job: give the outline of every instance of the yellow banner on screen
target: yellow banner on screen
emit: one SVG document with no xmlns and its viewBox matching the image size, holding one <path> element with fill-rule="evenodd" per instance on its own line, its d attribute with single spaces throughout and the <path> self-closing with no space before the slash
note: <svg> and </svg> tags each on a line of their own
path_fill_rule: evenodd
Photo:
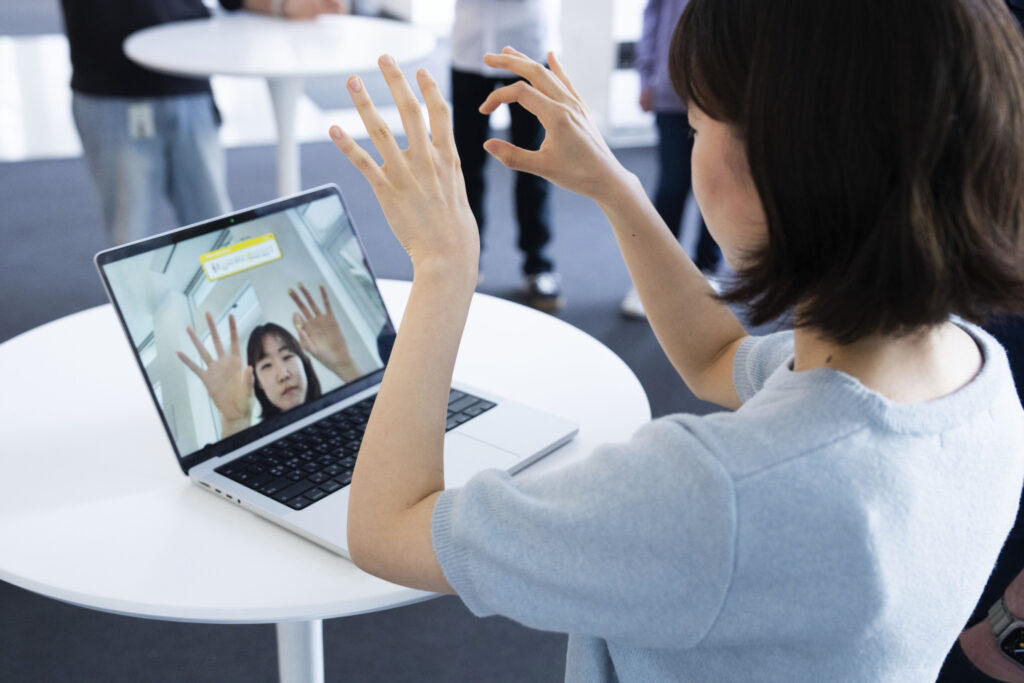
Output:
<svg viewBox="0 0 1024 683">
<path fill-rule="evenodd" d="M 217 280 L 282 258 L 282 253 L 273 233 L 253 238 L 200 255 L 200 263 L 208 280 Z"/>
</svg>

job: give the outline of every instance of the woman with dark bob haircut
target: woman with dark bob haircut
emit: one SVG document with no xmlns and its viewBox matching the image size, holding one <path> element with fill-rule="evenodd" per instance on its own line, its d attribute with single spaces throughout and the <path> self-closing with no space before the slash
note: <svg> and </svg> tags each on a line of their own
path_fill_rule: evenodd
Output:
<svg viewBox="0 0 1024 683">
<path fill-rule="evenodd" d="M 302 349 L 299 342 L 288 330 L 274 323 L 265 323 L 254 328 L 250 333 L 246 351 L 248 366 L 254 368 L 254 393 L 261 409 L 260 420 L 273 417 L 292 407 L 289 397 L 294 393 L 296 405 L 315 400 L 322 395 L 321 386 L 310 359 Z"/>
<path fill-rule="evenodd" d="M 512 479 L 498 471 L 483 472 L 460 489 L 444 490 L 442 453 L 447 389 L 477 275 L 479 242 L 453 146 L 449 112 L 436 83 L 424 69 L 416 74 L 430 126 L 394 60 L 384 55 L 379 64 L 401 114 L 409 148 L 399 147 L 356 76 L 346 84 L 384 166 L 335 125 L 330 137 L 368 180 L 414 267 L 412 291 L 353 476 L 348 526 L 351 555 L 358 566 L 394 582 L 458 595 L 476 615 L 502 614 L 535 628 L 569 633 L 567 681 L 931 682 L 975 604 L 1014 517 L 1024 475 L 1024 416 L 1002 348 L 974 322 L 993 312 L 1019 313 L 1024 297 L 1024 45 L 1002 0 L 692 0 L 679 22 L 671 52 L 671 70 L 694 129 L 693 186 L 702 214 L 738 278 L 717 298 L 649 202 L 638 179 L 617 162 L 554 53 L 548 69 L 510 48 L 483 59 L 524 79 L 490 94 L 481 112 L 515 101 L 537 115 L 547 133 L 541 149 L 527 152 L 495 138 L 484 147 L 508 166 L 534 173 L 595 200 L 607 216 L 660 344 L 695 395 L 729 409 L 708 416 L 670 415 L 645 424 L 627 443 L 604 446 L 585 460 L 549 473 Z M 744 304 L 755 325 L 784 317 L 790 330 L 751 337 L 725 302 Z"/>
<path fill-rule="evenodd" d="M 252 426 L 253 395 L 261 409 L 259 420 L 265 420 L 322 397 L 322 388 L 310 358 L 315 358 L 342 381 L 350 382 L 365 374 L 355 363 L 334 313 L 325 287 L 321 285 L 322 309 L 305 286 L 299 283 L 298 291 L 289 288 L 288 293 L 299 310 L 292 315 L 298 338 L 281 325 L 270 322 L 257 326 L 250 332 L 246 346 L 246 363 L 243 365 L 237 325 L 233 314 L 229 315 L 229 346 L 225 348 L 211 314 L 205 314 L 214 353 L 208 351 L 190 326 L 186 330 L 202 362 L 202 366 L 179 350 L 178 357 L 201 381 L 221 417 L 221 439 L 225 438 Z"/>
</svg>

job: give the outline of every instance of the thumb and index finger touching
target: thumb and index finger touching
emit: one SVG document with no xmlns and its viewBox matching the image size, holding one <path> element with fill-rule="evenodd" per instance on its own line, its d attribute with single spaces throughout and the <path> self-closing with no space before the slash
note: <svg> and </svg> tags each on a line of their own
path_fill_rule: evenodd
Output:
<svg viewBox="0 0 1024 683">
<path fill-rule="evenodd" d="M 483 63 L 493 68 L 505 69 L 524 79 L 491 92 L 478 110 L 484 115 L 492 114 L 501 104 L 518 104 L 536 117 L 549 134 L 558 115 L 562 114 L 567 104 L 580 102 L 580 98 L 568 79 L 561 64 L 552 52 L 548 53 L 550 69 L 510 47 L 506 47 L 500 54 L 486 54 Z M 484 149 L 507 167 L 544 176 L 550 162 L 543 153 L 518 147 L 503 140 L 493 138 L 484 142 Z"/>
</svg>

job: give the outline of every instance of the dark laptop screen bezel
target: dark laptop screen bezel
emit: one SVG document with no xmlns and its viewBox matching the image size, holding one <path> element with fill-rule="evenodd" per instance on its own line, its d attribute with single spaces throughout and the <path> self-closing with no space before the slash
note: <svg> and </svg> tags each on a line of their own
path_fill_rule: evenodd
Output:
<svg viewBox="0 0 1024 683">
<path fill-rule="evenodd" d="M 330 184 L 308 190 L 301 193 L 248 208 L 127 244 L 102 251 L 95 255 L 94 261 L 108 296 L 116 312 L 153 402 L 182 470 L 187 474 L 191 468 L 207 460 L 227 454 L 301 419 L 380 383 L 385 369 L 396 331 L 385 305 L 385 330 L 390 331 L 391 343 L 381 344 L 383 367 L 361 378 L 345 384 L 312 401 L 275 417 L 267 419 L 221 441 L 211 444 L 183 457 L 147 376 L 144 364 L 134 345 L 123 313 L 104 270 L 104 266 L 118 261 L 283 211 L 330 196 L 336 196 L 349 220 L 352 231 L 363 254 L 363 262 L 371 276 L 378 297 L 380 292 L 376 277 L 367 259 L 364 245 L 337 186 Z"/>
</svg>

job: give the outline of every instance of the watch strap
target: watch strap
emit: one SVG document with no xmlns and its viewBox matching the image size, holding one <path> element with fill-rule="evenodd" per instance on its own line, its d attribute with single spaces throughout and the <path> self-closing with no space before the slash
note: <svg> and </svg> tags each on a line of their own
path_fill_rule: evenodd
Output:
<svg viewBox="0 0 1024 683">
<path fill-rule="evenodd" d="M 285 0 L 271 0 L 271 13 L 273 16 L 282 17 L 284 16 L 284 4 Z"/>
<path fill-rule="evenodd" d="M 996 637 L 1000 638 L 1010 625 L 1016 621 L 1022 621 L 1017 617 L 1011 613 L 1005 602 L 1005 597 L 1000 597 L 1000 599 L 993 604 L 988 613 L 988 621 Z"/>
</svg>

